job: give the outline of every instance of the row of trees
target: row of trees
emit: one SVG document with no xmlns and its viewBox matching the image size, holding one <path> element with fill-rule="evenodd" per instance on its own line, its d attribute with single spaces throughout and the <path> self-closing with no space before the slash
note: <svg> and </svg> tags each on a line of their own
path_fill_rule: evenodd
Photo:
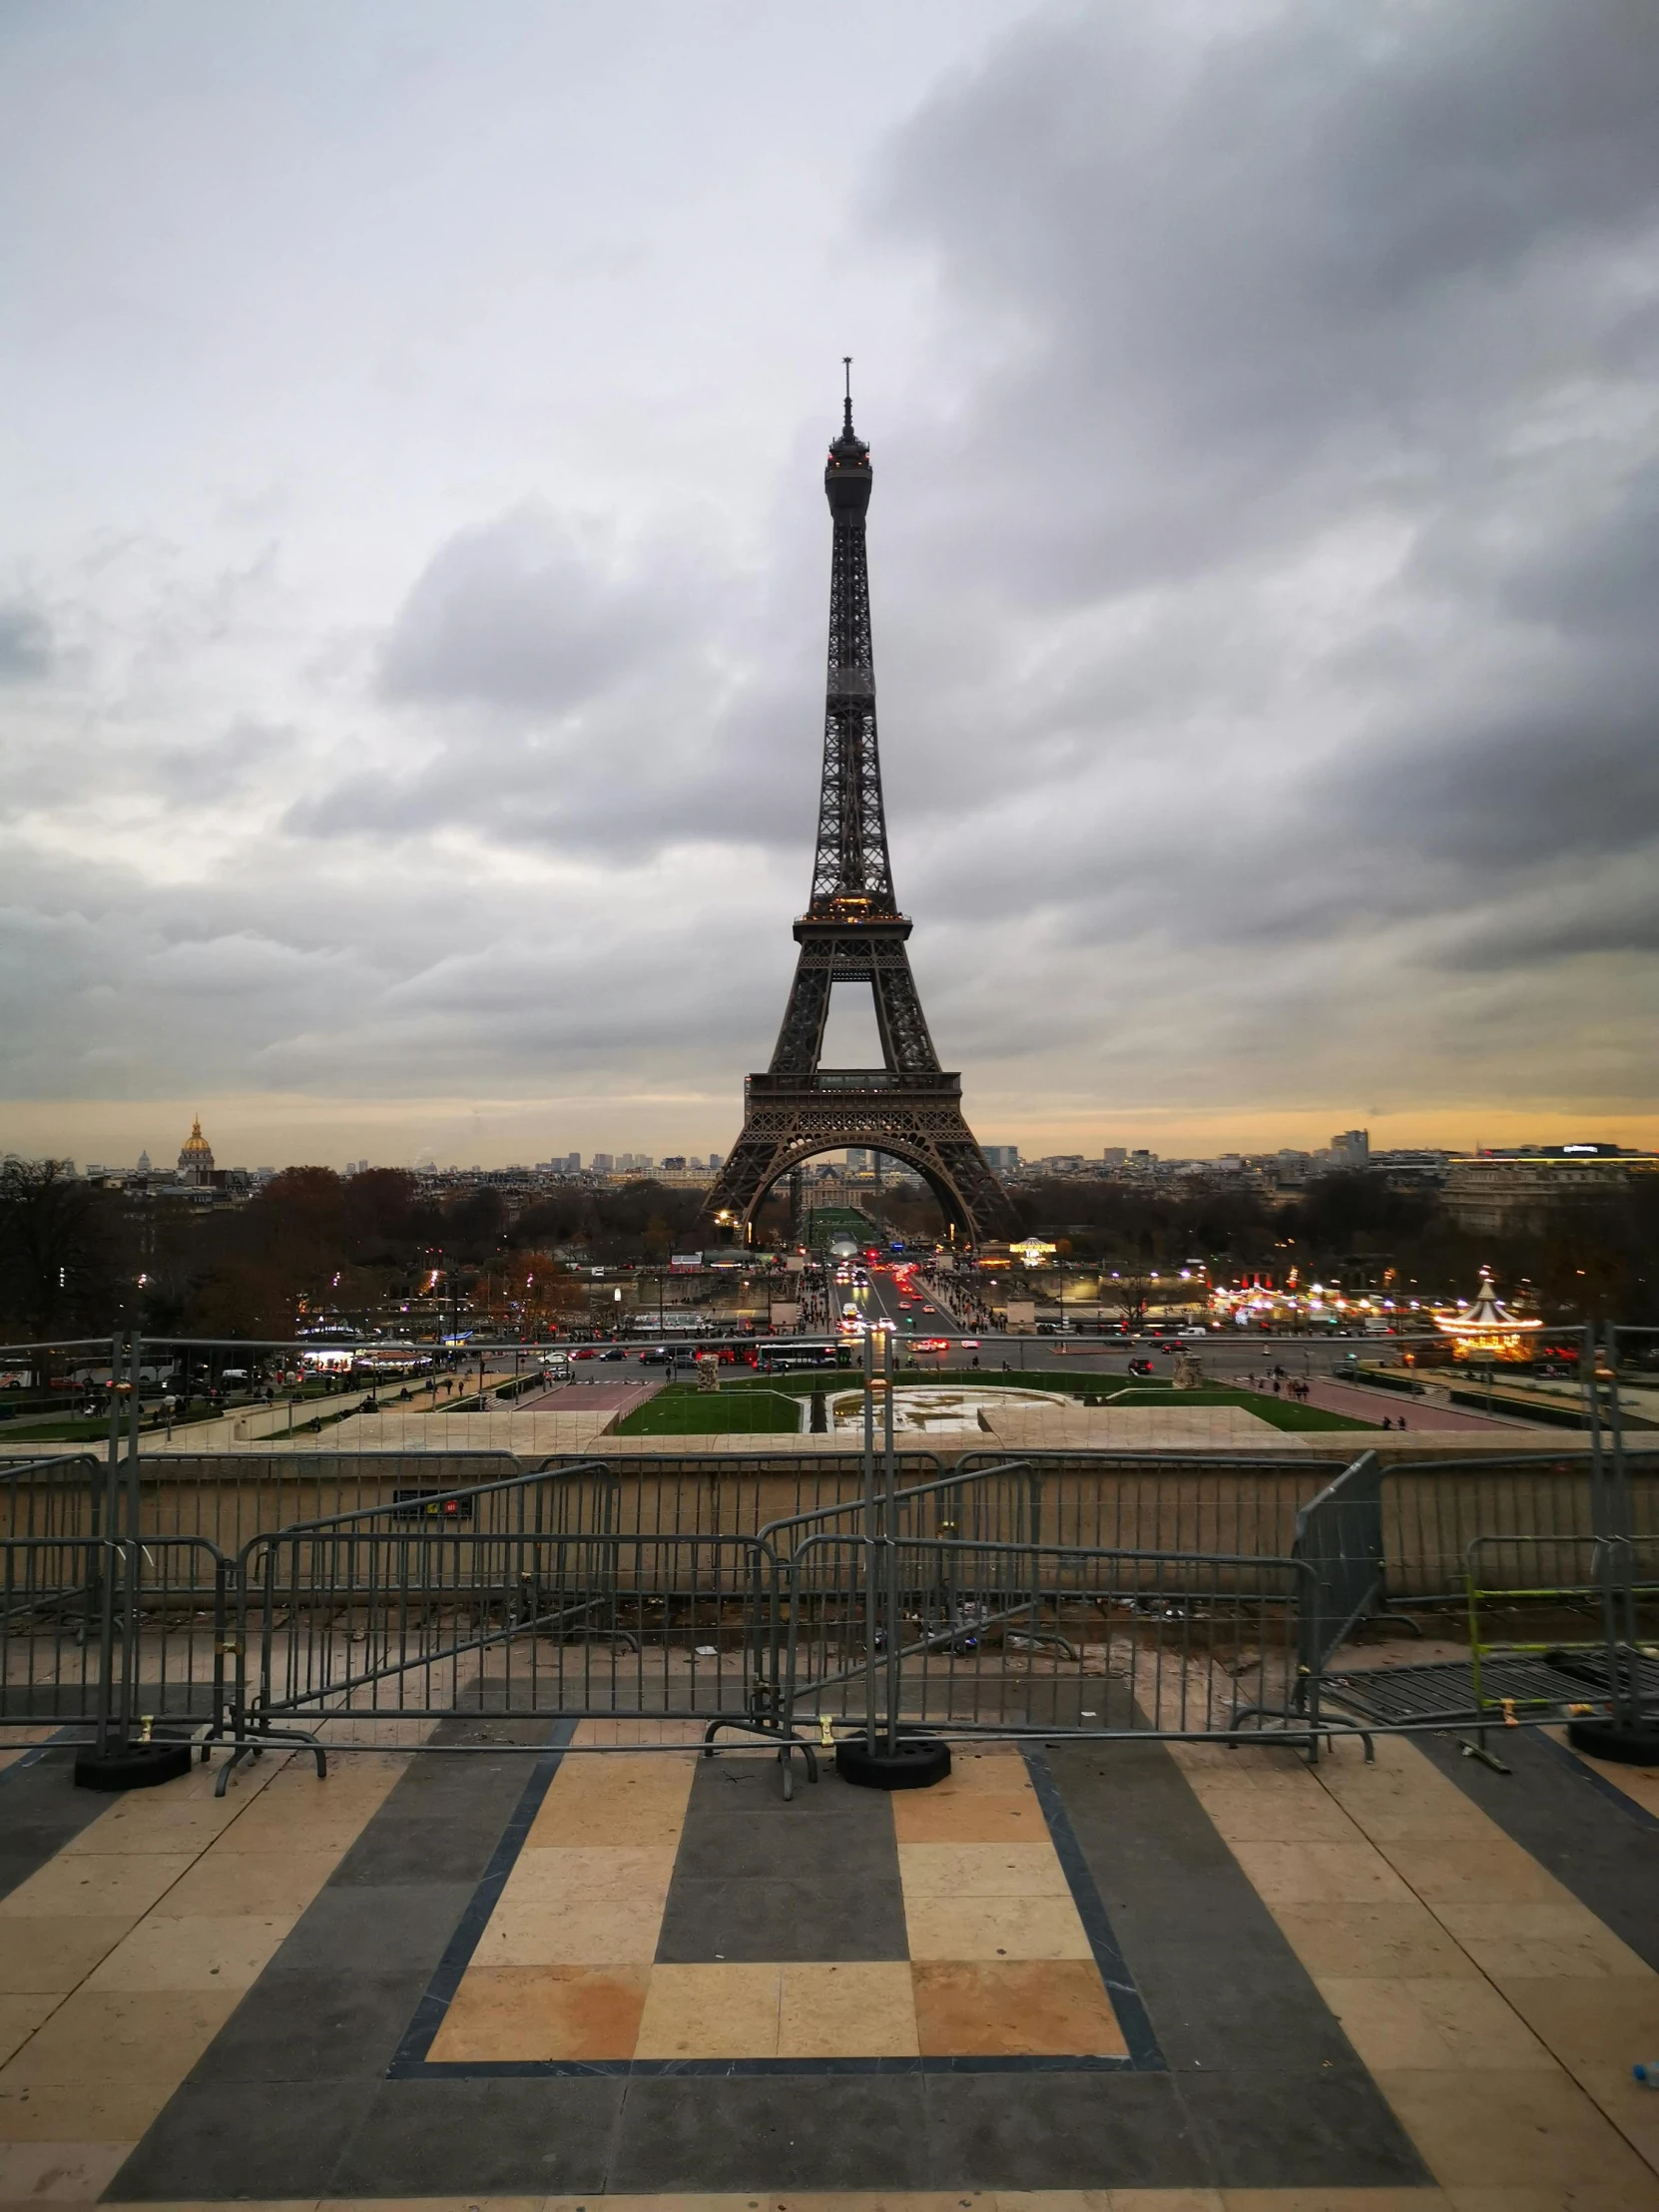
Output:
<svg viewBox="0 0 1659 2212">
<path fill-rule="evenodd" d="M 11 1334 L 34 1339 L 92 1335 L 135 1323 L 156 1334 L 286 1338 L 298 1310 L 360 1312 L 430 1297 L 526 1307 L 545 1320 L 585 1302 L 571 1267 L 554 1248 L 574 1249 L 593 1262 L 664 1261 L 691 1230 L 700 1195 L 644 1183 L 605 1193 L 573 1188 L 512 1212 L 499 1192 L 488 1187 L 435 1201 L 403 1170 L 371 1170 L 347 1179 L 322 1166 L 286 1169 L 238 1210 L 202 1212 L 174 1200 L 136 1202 L 77 1180 L 53 1162 L 0 1163 L 0 1314 Z"/>
<path fill-rule="evenodd" d="M 1176 1270 L 1195 1257 L 1222 1274 L 1262 1273 L 1283 1284 L 1294 1266 L 1304 1283 L 1330 1276 L 1352 1284 L 1361 1272 L 1377 1278 L 1391 1268 L 1395 1288 L 1431 1296 L 1471 1291 L 1481 1265 L 1491 1266 L 1503 1286 L 1529 1285 L 1550 1320 L 1659 1323 L 1659 1176 L 1634 1176 L 1625 1184 L 1562 1204 L 1538 1229 L 1501 1236 L 1468 1232 L 1455 1226 L 1436 1193 L 1391 1191 L 1381 1177 L 1359 1171 L 1321 1177 L 1295 1206 L 1271 1209 L 1258 1193 L 1220 1183 L 1179 1194 L 1138 1190 L 1124 1185 L 1059 1182 L 1027 1186 L 1014 1197 L 1023 1230 L 1062 1242 L 1069 1256 L 1140 1276 Z"/>
<path fill-rule="evenodd" d="M 279 1174 L 243 1208 L 202 1213 L 174 1201 L 136 1203 L 78 1181 L 52 1163 L 0 1163 L 0 1315 L 11 1334 L 38 1339 L 100 1333 L 135 1321 L 157 1334 L 286 1337 L 298 1308 L 361 1312 L 434 1295 L 521 1307 L 547 1320 L 584 1302 L 569 1260 L 659 1265 L 692 1234 L 702 1194 L 642 1182 L 606 1192 L 571 1185 L 515 1211 L 491 1187 L 434 1200 L 405 1171 L 373 1170 L 344 1180 L 325 1167 L 296 1167 Z M 1477 1238 L 1454 1228 L 1434 1194 L 1396 1194 L 1371 1174 L 1325 1176 L 1295 1208 L 1270 1210 L 1256 1193 L 1217 1185 L 1178 1195 L 1069 1182 L 1024 1187 L 1013 1200 L 1020 1230 L 1055 1238 L 1071 1257 L 1142 1278 L 1199 1259 L 1228 1274 L 1260 1269 L 1282 1283 L 1295 1265 L 1305 1280 L 1392 1268 L 1395 1287 L 1432 1296 L 1471 1286 L 1483 1262 L 1506 1284 L 1530 1283 L 1549 1319 L 1659 1322 L 1659 1178 L 1644 1177 L 1564 1208 L 1537 1234 Z M 888 1208 L 889 1226 L 915 1236 L 937 1231 L 933 1202 L 906 1198 Z"/>
</svg>

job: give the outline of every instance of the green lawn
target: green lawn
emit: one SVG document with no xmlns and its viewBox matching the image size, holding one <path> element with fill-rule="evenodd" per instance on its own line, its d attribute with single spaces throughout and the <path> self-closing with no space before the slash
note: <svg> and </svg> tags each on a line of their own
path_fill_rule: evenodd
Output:
<svg viewBox="0 0 1659 2212">
<path fill-rule="evenodd" d="M 689 1384 L 671 1385 L 621 1420 L 616 1433 L 628 1435 L 701 1435 L 736 1432 L 789 1434 L 798 1431 L 797 1403 L 817 1386 L 837 1394 L 858 1386 L 858 1375 L 826 1373 L 816 1377 L 742 1378 L 711 1393 Z M 1241 1406 L 1283 1431 L 1375 1429 L 1379 1424 L 1263 1393 L 1217 1388 L 1174 1393 L 1166 1381 L 1158 1379 L 1100 1393 L 1092 1401 L 1132 1407 L 1150 1405 Z M 1023 1384 L 1077 1393 L 1084 1379 L 1033 1371 L 1025 1375 L 951 1376 L 950 1382 Z M 926 1375 L 904 1375 L 899 1387 L 936 1380 Z"/>
<path fill-rule="evenodd" d="M 1121 1375 L 1037 1369 L 1001 1371 L 1000 1367 L 978 1371 L 943 1365 L 942 1360 L 924 1359 L 898 1367 L 895 1375 L 901 1386 L 916 1383 L 953 1387 L 1004 1386 L 1041 1388 L 1074 1394 L 1081 1390 L 1122 1388 L 1126 1380 Z M 820 1387 L 837 1391 L 861 1386 L 861 1365 L 841 1370 L 803 1371 L 795 1374 L 723 1376 L 721 1390 L 769 1389 L 799 1395 Z M 1167 1379 L 1135 1379 L 1136 1388 L 1169 1388 Z"/>
<path fill-rule="evenodd" d="M 1122 1406 L 1175 1403 L 1187 1406 L 1239 1405 L 1284 1432 L 1299 1430 L 1375 1429 L 1381 1424 L 1265 1393 L 1219 1389 L 1201 1389 L 1173 1394 L 1168 1385 L 1152 1388 L 1140 1384 L 1112 1395 L 1109 1403 Z"/>
<path fill-rule="evenodd" d="M 755 1390 L 706 1392 L 693 1387 L 671 1386 L 623 1417 L 614 1433 L 633 1436 L 649 1435 L 680 1436 L 732 1433 L 763 1433 L 792 1434 L 800 1432 L 799 1409 L 793 1395 Z"/>
</svg>

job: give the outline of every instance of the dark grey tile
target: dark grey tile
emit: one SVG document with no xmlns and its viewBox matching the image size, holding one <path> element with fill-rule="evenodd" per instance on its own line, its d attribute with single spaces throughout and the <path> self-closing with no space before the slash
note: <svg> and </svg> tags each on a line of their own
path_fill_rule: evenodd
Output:
<svg viewBox="0 0 1659 2212">
<path fill-rule="evenodd" d="M 375 1817 L 332 1875 L 330 1887 L 418 1884 L 476 1884 L 486 1870 L 512 1808 L 497 1816 L 470 1814 L 448 1819 L 428 1817 L 401 1819 L 390 1806 Z"/>
<path fill-rule="evenodd" d="M 783 1800 L 779 1769 L 773 1762 L 708 1760 L 700 1762 L 694 1802 L 713 1812 L 723 1810 L 794 1820 L 871 1820 L 878 1812 L 891 1824 L 884 1795 L 845 1783 L 836 1771 L 832 1756 L 820 1753 L 819 1783 L 807 1783 L 800 1762 L 796 1761 L 796 1786 L 792 1801 Z"/>
<path fill-rule="evenodd" d="M 1220 2189 L 1429 2187 L 1432 2178 L 1370 2076 L 1238 2072 L 1180 2076 L 1180 2092 Z"/>
<path fill-rule="evenodd" d="M 1659 1970 L 1659 1917 L 1652 1902 L 1659 1887 L 1659 1834 L 1603 1793 L 1593 1772 L 1562 1750 L 1524 1730 L 1506 1733 L 1500 1751 L 1512 1774 L 1503 1776 L 1461 1755 L 1454 1740 L 1430 1737 L 1416 1739 L 1430 1758 L 1482 1810 L 1653 1967 Z"/>
<path fill-rule="evenodd" d="M 422 1969 L 429 1971 L 437 1962 L 474 1894 L 471 1883 L 342 1886 L 332 1883 L 324 1888 L 283 1942 L 267 1969 L 267 1977 L 359 1970 L 364 1973 Z"/>
<path fill-rule="evenodd" d="M 115 1801 L 109 1794 L 77 1788 L 73 1781 L 73 1749 L 52 1749 L 28 1766 L 13 1767 L 0 1778 L 0 1897 L 9 1893 L 47 1863 Z"/>
<path fill-rule="evenodd" d="M 333 2170 L 327 2194 L 352 2197 L 511 2194 L 604 2190 L 624 2083 L 606 2078 L 536 2079 L 526 2078 L 382 2082 Z"/>
<path fill-rule="evenodd" d="M 900 1878 L 889 1803 L 883 1794 L 856 1789 L 827 1771 L 817 1788 L 804 1787 L 789 1806 L 769 1786 L 770 1770 L 754 1762 L 704 1761 L 697 1767 L 661 1932 L 658 1957 L 668 1963 L 717 1959 L 898 1959 L 907 1955 Z"/>
<path fill-rule="evenodd" d="M 1171 2068 L 1209 2071 L 1286 2071 L 1306 2076 L 1329 2073 L 1360 2079 L 1365 2071 L 1340 2026 L 1311 1985 L 1307 1998 L 1286 2002 L 1281 1991 L 1264 2003 L 1262 1987 L 1248 1976 L 1207 1972 L 1184 1961 L 1180 1973 L 1147 1968 L 1148 1980 L 1141 1985 L 1163 2055 Z"/>
<path fill-rule="evenodd" d="M 917 2189 L 927 2187 L 927 2146 L 922 2077 L 744 2078 L 668 2077 L 629 2080 L 607 2187 L 613 2192 Z"/>
<path fill-rule="evenodd" d="M 344 1968 L 331 1973 L 265 1973 L 254 1986 L 196 2064 L 191 2080 L 221 2083 L 309 2083 L 355 2077 L 382 2077 L 426 1987 L 426 1969 L 389 1973 L 364 1973 Z"/>
<path fill-rule="evenodd" d="M 665 1913 L 656 1955 L 665 1964 L 716 1960 L 850 1960 L 901 1959 L 909 1955 L 901 1900 L 874 1888 L 866 1898 L 843 1887 L 750 1879 L 728 1882 L 683 1881 L 676 1877 Z"/>
<path fill-rule="evenodd" d="M 695 1822 L 688 1819 L 676 1859 L 676 1875 L 689 1880 L 791 1880 L 831 1884 L 897 1882 L 896 1850 L 889 1812 L 882 1803 L 877 1824 L 846 1819 L 790 1821 L 757 1820 L 744 1812 L 705 1814 Z"/>
<path fill-rule="evenodd" d="M 930 2187 L 992 2189 L 1201 2187 L 1211 2183 L 1207 2160 L 1171 2075 L 1123 2073 L 927 2075 L 925 2079 Z"/>
<path fill-rule="evenodd" d="M 300 2090 L 278 2083 L 227 2093 L 225 2085 L 191 2079 L 175 2095 L 105 2191 L 106 2201 L 227 2200 L 238 2198 L 316 2199 L 327 2192 L 330 2174 L 366 2109 L 374 2088 L 369 2081 L 307 2084 Z"/>
</svg>

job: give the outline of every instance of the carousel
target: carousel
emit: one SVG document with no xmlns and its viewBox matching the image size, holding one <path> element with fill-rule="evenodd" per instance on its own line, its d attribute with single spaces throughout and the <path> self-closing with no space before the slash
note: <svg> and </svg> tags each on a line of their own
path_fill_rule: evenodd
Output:
<svg viewBox="0 0 1659 2212">
<path fill-rule="evenodd" d="M 1527 1366 L 1532 1362 L 1537 1333 L 1543 1326 L 1540 1319 L 1512 1314 L 1497 1297 L 1490 1270 L 1482 1267 L 1478 1292 L 1472 1304 L 1460 1304 L 1455 1310 L 1436 1310 L 1431 1317 L 1436 1330 L 1451 1341 L 1454 1362 Z"/>
</svg>

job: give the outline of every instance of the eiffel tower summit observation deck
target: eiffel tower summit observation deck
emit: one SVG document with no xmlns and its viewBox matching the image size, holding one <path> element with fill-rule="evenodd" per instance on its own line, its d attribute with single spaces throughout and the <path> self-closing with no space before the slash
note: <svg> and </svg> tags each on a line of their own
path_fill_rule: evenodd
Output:
<svg viewBox="0 0 1659 2212">
<path fill-rule="evenodd" d="M 1007 1202 L 962 1114 L 959 1075 L 941 1070 L 906 952 L 912 922 L 897 909 L 887 842 L 879 765 L 865 527 L 872 482 L 869 448 L 853 430 L 849 365 L 842 426 L 829 451 L 824 481 L 832 519 L 827 699 L 819 822 L 809 906 L 793 926 L 800 953 L 770 1068 L 747 1077 L 744 1128 L 708 1201 L 707 1215 L 722 1233 L 751 1240 L 755 1216 L 778 1179 L 814 1155 L 848 1146 L 872 1148 L 906 1163 L 922 1174 L 955 1234 L 973 1243 L 1002 1226 Z M 870 987 L 883 1063 L 879 1068 L 829 1068 L 821 1060 L 832 987 L 854 983 Z"/>
</svg>

